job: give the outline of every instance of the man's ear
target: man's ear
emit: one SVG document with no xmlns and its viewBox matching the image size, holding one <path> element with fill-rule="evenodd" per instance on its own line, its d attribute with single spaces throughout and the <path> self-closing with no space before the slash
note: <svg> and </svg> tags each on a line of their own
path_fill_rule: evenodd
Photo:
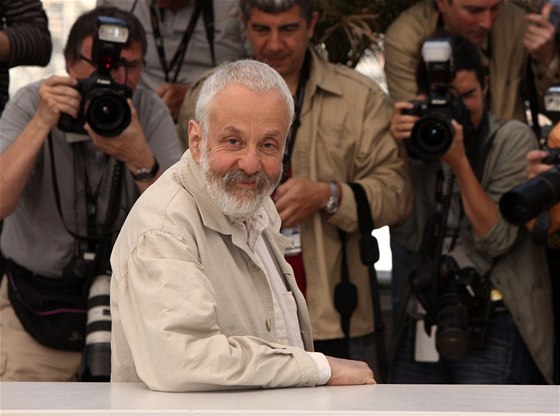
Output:
<svg viewBox="0 0 560 416">
<path fill-rule="evenodd" d="M 447 1 L 445 0 L 436 0 L 436 3 L 439 11 L 442 13 L 446 10 Z"/>
<path fill-rule="evenodd" d="M 194 160 L 198 163 L 200 158 L 201 150 L 202 134 L 202 130 L 198 122 L 194 120 L 190 120 L 188 126 L 188 146 L 191 151 Z"/>
<path fill-rule="evenodd" d="M 314 11 L 312 15 L 311 20 L 309 23 L 308 32 L 308 39 L 310 39 L 313 37 L 316 25 L 319 18 L 319 13 L 316 11 Z"/>
</svg>

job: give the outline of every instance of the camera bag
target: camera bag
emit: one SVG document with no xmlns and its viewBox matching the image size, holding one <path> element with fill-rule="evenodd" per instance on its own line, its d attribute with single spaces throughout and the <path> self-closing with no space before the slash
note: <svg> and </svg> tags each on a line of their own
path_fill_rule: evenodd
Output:
<svg viewBox="0 0 560 416">
<path fill-rule="evenodd" d="M 83 292 L 81 284 L 69 284 L 68 279 L 56 279 L 37 275 L 8 259 L 8 296 L 14 310 L 22 325 L 28 333 L 40 343 L 52 348 L 75 351 L 81 351 L 84 345 L 87 311 L 87 300 Z"/>
</svg>

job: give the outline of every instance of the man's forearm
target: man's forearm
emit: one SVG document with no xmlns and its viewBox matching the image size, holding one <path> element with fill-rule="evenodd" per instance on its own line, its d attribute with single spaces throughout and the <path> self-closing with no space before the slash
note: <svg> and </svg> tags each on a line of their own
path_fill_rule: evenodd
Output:
<svg viewBox="0 0 560 416">
<path fill-rule="evenodd" d="M 10 145 L 0 156 L 0 218 L 4 218 L 13 212 L 16 208 L 25 185 L 33 167 L 37 154 L 42 147 L 49 130 L 41 121 L 34 117 L 25 128 L 15 142 Z"/>
<path fill-rule="evenodd" d="M 8 62 L 10 55 L 10 44 L 9 39 L 6 34 L 2 31 L 0 31 L 0 62 L 4 63 Z"/>
</svg>

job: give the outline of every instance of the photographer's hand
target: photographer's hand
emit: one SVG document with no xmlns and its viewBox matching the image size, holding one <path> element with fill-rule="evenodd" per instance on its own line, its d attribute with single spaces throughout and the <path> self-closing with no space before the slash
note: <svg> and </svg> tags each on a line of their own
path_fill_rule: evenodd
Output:
<svg viewBox="0 0 560 416">
<path fill-rule="evenodd" d="M 413 104 L 408 101 L 401 101 L 394 104 L 394 109 L 390 125 L 390 131 L 393 138 L 399 142 L 402 142 L 402 140 L 410 138 L 411 133 L 415 123 L 419 120 L 420 117 L 415 115 L 402 114 L 402 109 L 413 109 Z"/>
<path fill-rule="evenodd" d="M 526 157 L 528 161 L 527 171 L 529 179 L 530 179 L 551 169 L 554 166 L 541 163 L 541 160 L 547 156 L 547 152 L 544 150 L 532 150 L 527 153 Z"/>
<path fill-rule="evenodd" d="M 450 146 L 445 154 L 441 158 L 441 160 L 447 163 L 454 170 L 463 164 L 468 163 L 468 161 L 465 150 L 464 141 L 463 126 L 455 120 L 452 120 L 452 125 L 454 129 L 455 133 L 452 141 Z"/>
<path fill-rule="evenodd" d="M 96 147 L 105 153 L 119 160 L 123 161 L 131 172 L 135 172 L 139 169 L 153 167 L 154 159 L 154 155 L 145 137 L 143 130 L 139 121 L 137 112 L 130 99 L 128 101 L 131 112 L 131 123 L 118 137 L 106 137 L 100 136 L 93 131 L 88 124 L 84 126 Z M 161 171 L 156 174 L 153 180 L 147 182 L 137 183 L 140 192 L 143 192 L 161 173 Z"/>
<path fill-rule="evenodd" d="M 177 121 L 182 104 L 183 104 L 184 98 L 190 86 L 186 84 L 172 83 L 163 83 L 153 91 L 161 98 L 168 107 L 171 113 L 173 120 Z"/>
<path fill-rule="evenodd" d="M 534 13 L 526 14 L 525 19 L 527 24 L 523 39 L 523 43 L 536 63 L 543 65 L 549 65 L 557 52 L 556 47 L 555 34 L 556 30 L 554 25 L 550 21 L 550 15 L 554 6 L 551 2 L 547 2 L 543 7 L 540 14 Z"/>
<path fill-rule="evenodd" d="M 67 113 L 76 119 L 80 107 L 81 95 L 74 87 L 77 81 L 71 77 L 65 76 L 51 76 L 42 82 L 39 89 L 39 106 L 35 114 L 34 118 L 44 129 L 46 134 L 57 124 L 62 113 Z"/>
</svg>

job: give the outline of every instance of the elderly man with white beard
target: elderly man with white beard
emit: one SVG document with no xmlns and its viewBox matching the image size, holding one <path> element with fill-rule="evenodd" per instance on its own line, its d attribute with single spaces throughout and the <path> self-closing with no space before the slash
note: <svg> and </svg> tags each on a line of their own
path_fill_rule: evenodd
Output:
<svg viewBox="0 0 560 416">
<path fill-rule="evenodd" d="M 145 192 L 130 213 L 114 247 L 112 258 L 111 312 L 113 321 L 112 344 L 112 381 L 143 381 L 150 389 L 164 391 L 184 391 L 298 386 L 368 384 L 376 383 L 366 363 L 329 357 L 314 352 L 309 317 L 304 298 L 298 288 L 291 268 L 282 255 L 289 242 L 280 232 L 280 219 L 270 195 L 280 179 L 284 144 L 294 111 L 291 94 L 282 78 L 266 64 L 245 60 L 223 66 L 204 82 L 196 107 L 196 119 L 189 122 L 189 147 L 182 159 Z"/>
</svg>

